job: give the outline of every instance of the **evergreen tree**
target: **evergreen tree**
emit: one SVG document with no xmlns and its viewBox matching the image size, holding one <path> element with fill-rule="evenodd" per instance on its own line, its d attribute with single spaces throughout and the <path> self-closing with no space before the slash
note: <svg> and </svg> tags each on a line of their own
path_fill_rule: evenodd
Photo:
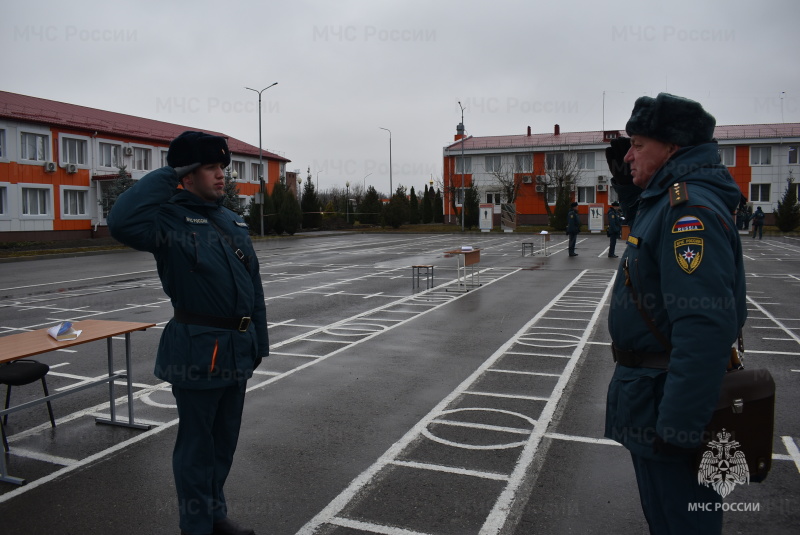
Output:
<svg viewBox="0 0 800 535">
<path fill-rule="evenodd" d="M 225 169 L 224 179 L 225 179 L 223 202 L 222 201 L 223 206 L 233 211 L 241 216 L 244 214 L 244 208 L 241 203 L 239 197 L 239 188 L 232 176 L 230 167 Z"/>
<path fill-rule="evenodd" d="M 422 220 L 421 218 L 423 224 L 430 224 L 433 220 L 433 205 L 432 198 L 433 190 L 428 188 L 426 184 L 422 201 Z"/>
<path fill-rule="evenodd" d="M 464 224 L 465 228 L 470 229 L 479 225 L 479 194 L 477 189 L 473 183 L 465 192 L 464 209 Z"/>
<path fill-rule="evenodd" d="M 557 191 L 556 202 L 549 218 L 551 227 L 555 230 L 566 230 L 567 226 L 567 216 L 570 209 L 571 199 L 569 188 L 562 188 Z"/>
<path fill-rule="evenodd" d="M 284 231 L 290 235 L 294 235 L 299 228 L 302 218 L 301 208 L 295 197 L 290 191 L 285 192 L 278 218 L 282 223 Z"/>
<path fill-rule="evenodd" d="M 112 181 L 108 187 L 102 190 L 100 201 L 98 201 L 102 208 L 104 217 L 108 215 L 116 201 L 122 193 L 134 185 L 136 181 L 132 179 L 130 174 L 126 170 L 126 166 L 119 167 L 117 175 Z"/>
<path fill-rule="evenodd" d="M 794 179 L 791 177 L 787 179 L 787 188 L 778 204 L 775 213 L 776 225 L 782 232 L 790 232 L 796 229 L 800 224 L 800 204 L 798 204 L 798 189 L 794 184 Z"/>
<path fill-rule="evenodd" d="M 441 190 L 437 189 L 433 198 L 433 207 L 434 223 L 442 224 L 444 222 L 443 203 L 443 199 L 442 195 Z"/>
<path fill-rule="evenodd" d="M 394 228 L 399 228 L 404 222 L 408 221 L 409 205 L 404 186 L 400 185 L 391 199 L 385 213 L 386 223 Z"/>
<path fill-rule="evenodd" d="M 416 195 L 413 185 L 410 190 L 409 199 L 409 224 L 415 225 L 420 223 L 420 210 L 419 201 Z"/>
<path fill-rule="evenodd" d="M 363 201 L 359 207 L 359 221 L 363 224 L 379 224 L 382 210 L 382 203 L 378 193 L 374 187 L 371 184 L 368 188 Z"/>
<path fill-rule="evenodd" d="M 318 198 L 317 193 L 310 174 L 305 183 L 301 202 L 302 220 L 302 225 L 304 229 L 319 228 L 321 225 L 320 202 Z"/>
</svg>

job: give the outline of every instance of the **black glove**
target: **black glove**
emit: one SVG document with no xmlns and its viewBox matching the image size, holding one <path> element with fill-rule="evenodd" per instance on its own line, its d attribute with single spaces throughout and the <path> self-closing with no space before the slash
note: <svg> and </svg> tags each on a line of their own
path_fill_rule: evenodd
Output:
<svg viewBox="0 0 800 535">
<path fill-rule="evenodd" d="M 196 169 L 202 164 L 196 163 L 185 166 L 179 167 L 174 168 L 179 180 Z"/>
<path fill-rule="evenodd" d="M 630 138 L 624 137 L 620 137 L 611 140 L 610 146 L 605 149 L 607 162 L 615 184 L 623 186 L 632 184 L 633 178 L 631 174 L 630 165 L 624 161 L 624 158 L 630 148 Z"/>
</svg>

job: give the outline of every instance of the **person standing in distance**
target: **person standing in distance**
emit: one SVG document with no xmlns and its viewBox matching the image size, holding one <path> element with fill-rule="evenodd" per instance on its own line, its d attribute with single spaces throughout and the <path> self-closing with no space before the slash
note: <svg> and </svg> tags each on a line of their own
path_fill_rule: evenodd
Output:
<svg viewBox="0 0 800 535">
<path fill-rule="evenodd" d="M 651 534 L 720 534 L 722 529 L 721 496 L 711 487 L 699 483 L 695 460 L 705 429 L 717 405 L 732 347 L 746 319 L 745 280 L 741 244 L 732 216 L 742 194 L 719 157 L 717 143 L 713 139 L 715 119 L 695 101 L 664 93 L 637 99 L 626 127 L 630 148 L 623 152 L 624 141 L 617 139 L 607 152 L 615 186 L 626 215 L 631 213 L 627 205 L 638 205 L 625 252 L 613 285 L 608 323 L 616 366 L 608 388 L 605 436 L 622 444 L 630 451 L 639 490 L 641 504 Z M 704 510 L 690 507 L 699 502 L 708 505 Z"/>
<path fill-rule="evenodd" d="M 167 156 L 168 166 L 150 172 L 119 197 L 108 217 L 109 230 L 114 238 L 136 249 L 151 252 L 155 257 L 162 286 L 172 303 L 174 316 L 165 326 L 159 345 L 154 372 L 159 379 L 169 382 L 177 403 L 179 422 L 172 462 L 179 507 L 181 533 L 185 535 L 254 535 L 254 530 L 243 528 L 228 518 L 223 488 L 231 467 L 239 435 L 247 381 L 263 358 L 269 355 L 266 309 L 258 262 L 245 223 L 237 214 L 223 207 L 224 183 L 223 169 L 230 164 L 230 153 L 225 138 L 188 130 L 171 142 Z"/>
<path fill-rule="evenodd" d="M 610 239 L 608 256 L 611 258 L 616 258 L 615 250 L 617 239 L 621 237 L 621 233 L 622 229 L 621 224 L 621 217 L 617 209 L 619 206 L 619 202 L 614 201 L 609 208 L 607 212 L 607 218 L 608 222 L 607 235 Z"/>
<path fill-rule="evenodd" d="M 578 202 L 574 202 L 570 204 L 570 209 L 567 216 L 567 228 L 566 232 L 568 236 L 568 249 L 570 257 L 578 256 L 578 253 L 575 253 L 575 249 L 577 236 L 580 231 L 581 224 L 578 212 L 577 213 Z"/>
<path fill-rule="evenodd" d="M 753 215 L 753 239 L 755 239 L 757 234 L 760 241 L 763 235 L 763 229 L 765 214 L 759 205 Z"/>
</svg>

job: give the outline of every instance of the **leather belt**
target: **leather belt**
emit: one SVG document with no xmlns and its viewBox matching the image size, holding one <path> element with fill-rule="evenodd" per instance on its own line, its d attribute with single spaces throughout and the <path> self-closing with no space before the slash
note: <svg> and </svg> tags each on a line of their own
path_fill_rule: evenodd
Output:
<svg viewBox="0 0 800 535">
<path fill-rule="evenodd" d="M 612 342 L 612 354 L 615 362 L 623 366 L 638 368 L 646 368 L 667 369 L 669 361 L 669 353 L 665 352 L 652 353 L 629 350 L 623 350 L 617 347 Z"/>
<path fill-rule="evenodd" d="M 247 331 L 251 322 L 251 317 L 246 316 L 240 317 L 229 318 L 198 314 L 181 309 L 174 309 L 174 318 L 177 322 L 216 328 L 235 330 L 243 333 Z"/>
</svg>

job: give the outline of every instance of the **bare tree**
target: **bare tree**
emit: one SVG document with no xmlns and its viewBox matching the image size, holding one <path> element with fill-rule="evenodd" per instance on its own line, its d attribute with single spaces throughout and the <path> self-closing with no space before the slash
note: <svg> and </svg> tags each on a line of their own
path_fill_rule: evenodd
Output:
<svg viewBox="0 0 800 535">
<path fill-rule="evenodd" d="M 500 167 L 500 169 L 491 173 L 495 180 L 502 188 L 505 196 L 505 203 L 514 203 L 518 194 L 523 181 L 522 175 L 518 173 L 514 173 L 514 169 L 511 164 L 507 164 Z"/>
<path fill-rule="evenodd" d="M 582 181 L 578 159 L 571 150 L 547 153 L 545 157 L 545 175 L 536 178 L 537 185 L 543 186 L 539 193 L 543 198 L 545 207 L 551 226 L 557 229 L 566 228 L 566 217 L 572 196 L 572 191 L 576 190 L 578 186 Z M 552 190 L 555 190 L 555 208 L 551 209 L 547 201 Z"/>
</svg>

